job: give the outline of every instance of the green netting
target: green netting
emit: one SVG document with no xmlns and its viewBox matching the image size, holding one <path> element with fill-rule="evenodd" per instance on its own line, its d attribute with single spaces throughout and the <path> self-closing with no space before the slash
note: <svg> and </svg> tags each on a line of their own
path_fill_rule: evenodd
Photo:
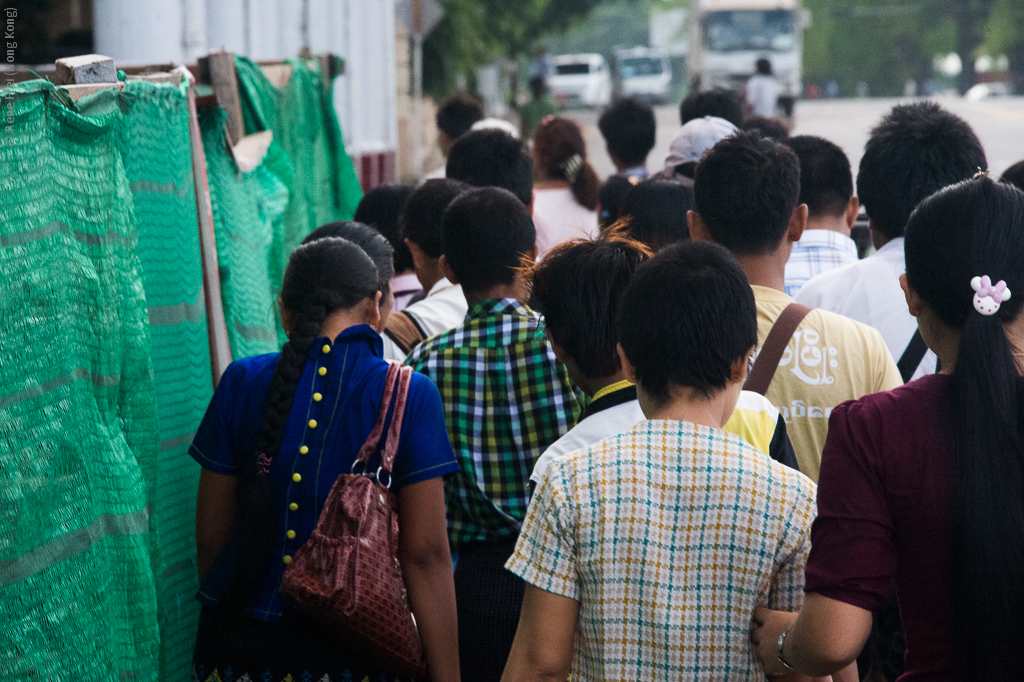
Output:
<svg viewBox="0 0 1024 682">
<path fill-rule="evenodd" d="M 265 130 L 273 130 L 274 143 L 264 164 L 290 188 L 290 198 L 281 231 L 275 240 L 270 263 L 271 282 L 278 290 L 289 253 L 314 229 L 328 222 L 351 219 L 362 194 L 352 162 L 345 150 L 341 129 L 333 106 L 332 87 L 310 63 L 319 68 L 319 60 L 292 59 L 287 62 L 292 68 L 292 74 L 284 89 L 274 87 L 257 64 L 244 57 L 236 56 L 236 64 L 243 103 L 242 109 L 247 134 Z"/>
<path fill-rule="evenodd" d="M 131 80 L 125 85 L 133 103 L 128 121 L 125 167 L 132 194 L 150 326 L 160 433 L 155 519 L 159 535 L 163 567 L 158 587 L 161 646 L 161 680 L 188 680 L 199 611 L 195 558 L 195 503 L 200 469 L 186 452 L 213 392 L 196 204 L 188 126 L 187 85 L 157 84 Z"/>
<path fill-rule="evenodd" d="M 6 126 L 0 152 L 0 358 L 0 678 L 7 680 L 156 680 L 160 669 L 156 571 L 161 567 L 152 512 L 157 474 L 158 432 L 147 315 L 130 190 L 121 153 L 127 100 L 113 89 L 91 96 L 79 112 L 67 108 L 51 84 L 34 80 L 3 91 Z"/>
<path fill-rule="evenodd" d="M 281 232 L 281 224 L 288 202 L 289 192 L 284 183 L 262 163 L 248 174 L 239 171 L 228 147 L 224 130 L 225 113 L 220 107 L 202 110 L 200 119 L 213 213 L 224 314 L 233 358 L 237 358 L 278 351 L 280 325 L 275 304 L 280 286 L 273 283 L 269 265 L 275 237 Z"/>
</svg>

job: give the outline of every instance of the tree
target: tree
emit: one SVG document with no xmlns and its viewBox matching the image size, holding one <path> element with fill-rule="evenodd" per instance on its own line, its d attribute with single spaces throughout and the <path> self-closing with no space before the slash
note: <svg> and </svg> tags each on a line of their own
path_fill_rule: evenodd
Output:
<svg viewBox="0 0 1024 682">
<path fill-rule="evenodd" d="M 1024 4 L 1017 0 L 997 0 L 992 8 L 984 29 L 984 41 L 982 47 L 985 52 L 994 57 L 1004 53 L 1008 58 L 1015 91 L 1019 94 L 1024 94 Z"/>
<path fill-rule="evenodd" d="M 439 100 L 454 91 L 459 74 L 468 74 L 474 67 L 487 63 L 502 55 L 512 59 L 529 50 L 543 34 L 553 31 L 563 31 L 574 22 L 587 16 L 602 0 L 452 0 L 441 0 L 445 10 L 445 17 L 424 43 L 424 91 Z"/>
</svg>

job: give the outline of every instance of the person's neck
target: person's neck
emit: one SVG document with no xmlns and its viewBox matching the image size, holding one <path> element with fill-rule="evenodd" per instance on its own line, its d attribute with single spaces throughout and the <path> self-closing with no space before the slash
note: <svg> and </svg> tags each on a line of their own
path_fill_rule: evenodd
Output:
<svg viewBox="0 0 1024 682">
<path fill-rule="evenodd" d="M 847 237 L 850 236 L 851 230 L 844 215 L 836 217 L 819 217 L 809 218 L 805 231 L 814 230 L 826 230 L 839 233 Z"/>
<path fill-rule="evenodd" d="M 563 179 L 540 179 L 534 184 L 535 189 L 545 190 L 548 189 L 564 189 L 569 187 L 569 183 Z"/>
<path fill-rule="evenodd" d="M 472 307 L 484 300 L 513 298 L 519 301 L 524 301 L 528 296 L 522 284 L 518 280 L 511 284 L 498 284 L 486 289 L 472 291 L 464 289 L 464 294 L 466 298 L 468 306 Z"/>
<path fill-rule="evenodd" d="M 625 380 L 625 374 L 621 370 L 613 374 L 605 377 L 595 378 L 588 377 L 582 378 L 577 382 L 579 388 L 592 398 L 601 390 L 611 385 Z"/>
<path fill-rule="evenodd" d="M 872 244 L 876 250 L 880 249 L 893 239 L 884 234 L 872 225 L 870 228 L 870 232 Z"/>
<path fill-rule="evenodd" d="M 444 276 L 440 267 L 440 259 L 433 259 L 429 262 L 424 264 L 422 268 L 416 271 L 417 277 L 424 291 L 429 292 Z"/>
<path fill-rule="evenodd" d="M 319 336 L 327 338 L 333 342 L 339 335 L 349 328 L 363 324 L 371 323 L 366 319 L 362 308 L 354 308 L 352 309 L 343 309 L 336 311 L 325 320 L 320 329 Z"/>
<path fill-rule="evenodd" d="M 750 285 L 762 286 L 785 292 L 785 268 L 791 249 L 781 245 L 775 252 L 761 255 L 735 255 L 744 271 Z"/>
<path fill-rule="evenodd" d="M 658 403 L 653 400 L 638 386 L 638 397 L 645 416 L 651 420 L 662 420 L 685 421 L 700 425 L 721 429 L 729 419 L 735 406 L 735 398 L 728 389 L 717 392 L 712 398 L 708 399 L 694 389 L 688 388 L 677 388 L 669 401 Z"/>
</svg>

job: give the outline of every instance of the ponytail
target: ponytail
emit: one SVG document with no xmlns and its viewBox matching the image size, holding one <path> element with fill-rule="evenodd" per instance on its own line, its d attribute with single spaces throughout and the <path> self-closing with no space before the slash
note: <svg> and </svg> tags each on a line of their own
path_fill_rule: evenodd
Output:
<svg viewBox="0 0 1024 682">
<path fill-rule="evenodd" d="M 911 286 L 946 325 L 960 332 L 959 350 L 951 378 L 952 412 L 949 421 L 952 459 L 951 634 L 958 680 L 996 682 L 1018 679 L 1024 629 L 1024 442 L 1022 436 L 1024 397 L 1018 362 L 1004 326 L 1018 319 L 1024 297 L 1024 192 L 980 176 L 939 191 L 920 204 L 906 228 L 907 277 Z M 1005 281 L 1014 297 L 1002 302 L 997 313 L 986 317 L 974 308 L 971 278 L 982 275 Z"/>
<path fill-rule="evenodd" d="M 364 250 L 344 238 L 327 237 L 300 245 L 291 256 L 282 283 L 281 299 L 283 307 L 293 314 L 293 322 L 288 341 L 283 347 L 272 376 L 257 437 L 257 452 L 251 454 L 240 474 L 238 488 L 237 518 L 238 549 L 234 576 L 222 603 L 225 616 L 232 619 L 240 615 L 245 604 L 256 592 L 265 575 L 266 560 L 277 532 L 268 475 L 270 467 L 277 455 L 298 385 L 306 366 L 308 354 L 318 337 L 325 321 L 334 311 L 352 307 L 382 289 L 378 268 Z"/>
<path fill-rule="evenodd" d="M 534 135 L 534 154 L 535 164 L 541 175 L 553 179 L 564 179 L 569 185 L 575 199 L 580 205 L 589 210 L 596 210 L 599 204 L 600 181 L 592 166 L 587 160 L 586 145 L 581 131 L 576 123 L 567 119 L 552 117 L 538 127 Z"/>
</svg>

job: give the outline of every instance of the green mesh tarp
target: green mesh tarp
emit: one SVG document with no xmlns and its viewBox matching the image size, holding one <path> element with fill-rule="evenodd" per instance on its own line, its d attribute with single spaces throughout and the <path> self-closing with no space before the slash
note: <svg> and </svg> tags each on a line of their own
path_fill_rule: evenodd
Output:
<svg viewBox="0 0 1024 682">
<path fill-rule="evenodd" d="M 236 65 L 242 97 L 242 108 L 246 134 L 267 130 L 273 131 L 274 143 L 264 164 L 290 188 L 290 199 L 281 230 L 271 255 L 271 281 L 278 289 L 288 256 L 307 234 L 320 225 L 333 221 L 351 219 L 362 194 L 352 162 L 345 150 L 341 129 L 334 110 L 331 87 L 311 65 L 319 66 L 319 60 L 292 59 L 287 62 L 293 69 L 285 88 L 278 89 L 268 80 L 260 66 L 244 57 L 236 56 Z M 285 159 L 280 158 L 274 147 L 284 151 Z"/>
<path fill-rule="evenodd" d="M 211 107 L 199 112 L 212 206 L 224 313 L 232 355 L 236 359 L 280 350 L 279 339 L 280 327 L 276 304 L 279 288 L 272 280 L 270 265 L 275 236 L 281 233 L 281 224 L 288 203 L 289 191 L 283 182 L 262 163 L 249 173 L 240 172 L 228 147 L 224 129 L 225 113 L 220 107 Z"/>
<path fill-rule="evenodd" d="M 132 80 L 125 85 L 131 104 L 125 149 L 125 167 L 132 195 L 150 327 L 159 421 L 159 451 L 154 515 L 159 536 L 163 565 L 158 586 L 162 681 L 188 680 L 200 605 L 194 598 L 197 587 L 195 556 L 195 503 L 200 469 L 186 452 L 213 392 L 195 194 L 188 126 L 187 85 L 155 84 Z"/>
<path fill-rule="evenodd" d="M 91 96 L 81 114 L 68 108 L 48 82 L 32 81 L 3 90 L 6 125 L 0 152 L 0 526 L 0 678 L 7 680 L 158 680 L 159 662 L 156 573 L 161 565 L 152 520 L 157 475 L 158 431 L 147 314 L 130 191 L 121 151 L 126 100 L 113 89 Z"/>
</svg>

